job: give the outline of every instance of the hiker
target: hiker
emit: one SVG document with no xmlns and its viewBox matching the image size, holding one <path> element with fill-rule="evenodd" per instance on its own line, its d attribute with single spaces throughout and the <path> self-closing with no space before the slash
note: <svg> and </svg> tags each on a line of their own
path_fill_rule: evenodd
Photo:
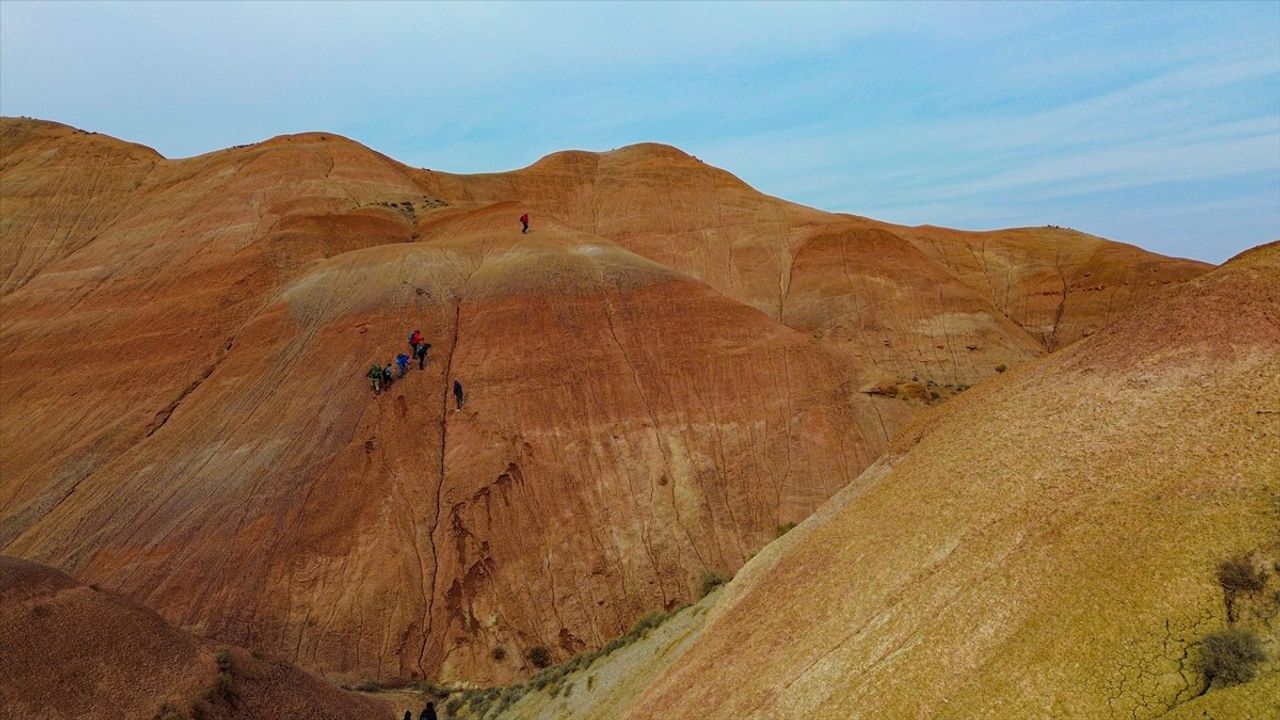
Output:
<svg viewBox="0 0 1280 720">
<path fill-rule="evenodd" d="M 403 378 L 407 372 L 409 360 L 410 359 L 408 355 L 402 353 L 397 355 L 396 359 L 396 363 L 398 370 L 398 377 Z"/>
<path fill-rule="evenodd" d="M 464 396 L 463 389 L 459 381 L 455 380 L 453 384 L 453 391 L 456 403 L 456 411 L 460 411 L 464 402 Z"/>
<path fill-rule="evenodd" d="M 389 388 L 393 379 L 394 375 L 391 363 L 389 361 L 383 369 L 381 374 L 384 388 Z"/>
<path fill-rule="evenodd" d="M 367 376 L 370 380 L 375 395 L 379 394 L 381 390 L 382 370 L 377 364 L 372 365 L 367 373 Z"/>
<path fill-rule="evenodd" d="M 529 229 L 529 215 L 526 211 L 520 218 L 520 222 L 522 223 L 522 233 L 527 234 Z"/>
<path fill-rule="evenodd" d="M 412 354 L 413 358 L 418 359 L 420 369 L 423 369 L 426 355 L 426 351 L 430 348 L 430 344 L 425 342 L 420 330 L 415 330 L 409 335 L 408 342 L 412 349 Z"/>
<path fill-rule="evenodd" d="M 433 702 L 428 702 L 425 708 L 421 712 L 419 720 L 439 720 Z"/>
<path fill-rule="evenodd" d="M 404 715 L 403 720 L 413 720 L 412 715 L 412 711 L 410 710 L 406 710 Z"/>
</svg>

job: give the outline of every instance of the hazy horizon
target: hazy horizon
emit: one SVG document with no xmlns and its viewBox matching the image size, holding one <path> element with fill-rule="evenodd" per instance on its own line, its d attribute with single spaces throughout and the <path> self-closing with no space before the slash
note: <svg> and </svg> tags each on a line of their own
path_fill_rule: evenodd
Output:
<svg viewBox="0 0 1280 720">
<path fill-rule="evenodd" d="M 648 140 L 670 144 L 737 175 L 763 192 L 827 210 L 911 225 L 926 224 L 972 229 L 1058 224 L 1172 255 L 1219 262 L 1251 246 L 1280 238 L 1280 4 L 745 4 L 218 4 L 32 3 L 0 3 L 0 113 L 51 120 L 153 147 L 167 157 L 185 157 L 280 135 L 314 130 L 341 134 L 410 165 L 465 173 L 520 168 L 551 152 L 568 149 L 606 150 Z"/>
</svg>

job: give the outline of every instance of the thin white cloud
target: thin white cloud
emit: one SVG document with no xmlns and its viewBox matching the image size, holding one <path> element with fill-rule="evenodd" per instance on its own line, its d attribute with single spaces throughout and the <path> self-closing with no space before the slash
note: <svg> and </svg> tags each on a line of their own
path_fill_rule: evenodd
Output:
<svg viewBox="0 0 1280 720">
<path fill-rule="evenodd" d="M 1106 193 L 1127 193 L 1154 214 L 1171 204 L 1197 208 L 1227 190 L 1260 206 L 1234 217 L 1250 219 L 1249 239 L 1277 231 L 1263 186 L 1280 184 L 1280 6 L 1263 4 L 913 4 L 256 3 L 5 3 L 0 18 L 0 112 L 48 117 L 149 144 L 170 156 L 183 156 L 284 133 L 318 129 L 340 132 L 413 164 L 470 172 L 518 167 L 565 146 L 605 149 L 640 140 L 670 141 L 770 192 L 815 206 L 940 223 L 997 225 L 1034 221 L 1036 212 L 1092 220 Z"/>
</svg>

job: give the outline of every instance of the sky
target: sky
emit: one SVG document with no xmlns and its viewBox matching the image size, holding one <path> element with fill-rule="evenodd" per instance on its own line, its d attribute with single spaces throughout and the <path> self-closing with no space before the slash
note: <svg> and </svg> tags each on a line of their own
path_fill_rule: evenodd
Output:
<svg viewBox="0 0 1280 720">
<path fill-rule="evenodd" d="M 13 2 L 0 0 L 0 114 L 54 120 L 148 145 L 169 157 L 185 157 L 287 133 L 321 130 L 342 134 L 410 165 L 459 172 L 507 171 L 562 149 L 606 150 L 645 140 L 668 143 L 735 174 L 764 192 L 816 207 L 895 222 L 975 229 L 1052 224 L 1070 227 L 1172 255 L 1220 262 L 1248 247 L 1280 238 L 1280 3 L 706 3 L 215 3 Z"/>
</svg>

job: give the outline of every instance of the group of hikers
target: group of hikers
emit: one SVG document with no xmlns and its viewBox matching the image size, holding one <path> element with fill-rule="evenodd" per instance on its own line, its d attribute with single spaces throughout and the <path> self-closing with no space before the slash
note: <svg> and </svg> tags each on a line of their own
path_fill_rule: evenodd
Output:
<svg viewBox="0 0 1280 720">
<path fill-rule="evenodd" d="M 382 365 L 375 363 L 369 366 L 369 373 L 365 373 L 374 391 L 374 395 L 380 395 L 384 390 L 392 386 L 392 380 L 403 377 L 407 373 L 410 360 L 417 360 L 417 369 L 426 370 L 426 351 L 431 350 L 431 343 L 422 339 L 422 331 L 413 331 L 408 336 L 408 344 L 413 352 L 412 357 L 402 353 L 396 356 L 396 367 L 399 373 L 392 369 L 392 364 Z M 453 393 L 454 411 L 462 410 L 462 402 L 466 400 L 462 392 L 462 383 L 453 379 Z M 529 232 L 529 213 L 520 216 L 520 232 L 525 233 Z"/>
<path fill-rule="evenodd" d="M 401 352 L 395 359 L 395 364 L 398 368 L 398 376 L 393 369 L 392 363 L 388 362 L 384 367 L 376 363 L 371 366 L 366 375 L 369 379 L 375 396 L 388 388 L 396 377 L 403 378 L 407 373 L 410 356 Z M 420 369 L 425 369 L 425 363 L 431 344 L 426 342 L 419 330 L 414 330 L 408 337 L 413 359 L 418 360 Z"/>
<path fill-rule="evenodd" d="M 376 363 L 371 365 L 366 375 L 376 396 L 387 390 L 395 379 L 404 377 L 407 373 L 411 355 L 400 353 L 395 359 L 395 365 L 398 371 L 394 370 L 391 361 L 382 366 Z M 425 363 L 431 344 L 426 342 L 420 330 L 415 330 L 408 336 L 408 342 L 412 351 L 412 358 L 419 362 L 419 369 L 425 369 Z M 455 379 L 453 383 L 453 391 L 456 406 L 455 411 L 461 411 L 465 398 L 461 383 Z M 529 233 L 529 214 L 526 212 L 519 217 L 523 233 Z"/>
<path fill-rule="evenodd" d="M 366 375 L 376 396 L 387 390 L 395 379 L 404 377 L 407 373 L 411 357 L 419 362 L 419 370 L 424 369 L 431 344 L 425 340 L 420 330 L 415 330 L 407 336 L 412 355 L 401 353 L 396 356 L 395 365 L 398 369 L 398 375 L 389 361 L 384 367 L 376 363 L 371 365 Z M 453 390 L 457 411 L 461 410 L 465 399 L 461 383 L 456 378 L 453 383 Z"/>
<path fill-rule="evenodd" d="M 419 716 L 419 720 L 439 720 L 433 702 L 428 702 L 425 707 L 421 712 Z M 411 710 L 406 710 L 404 715 L 403 720 L 413 720 L 413 714 Z"/>
</svg>

